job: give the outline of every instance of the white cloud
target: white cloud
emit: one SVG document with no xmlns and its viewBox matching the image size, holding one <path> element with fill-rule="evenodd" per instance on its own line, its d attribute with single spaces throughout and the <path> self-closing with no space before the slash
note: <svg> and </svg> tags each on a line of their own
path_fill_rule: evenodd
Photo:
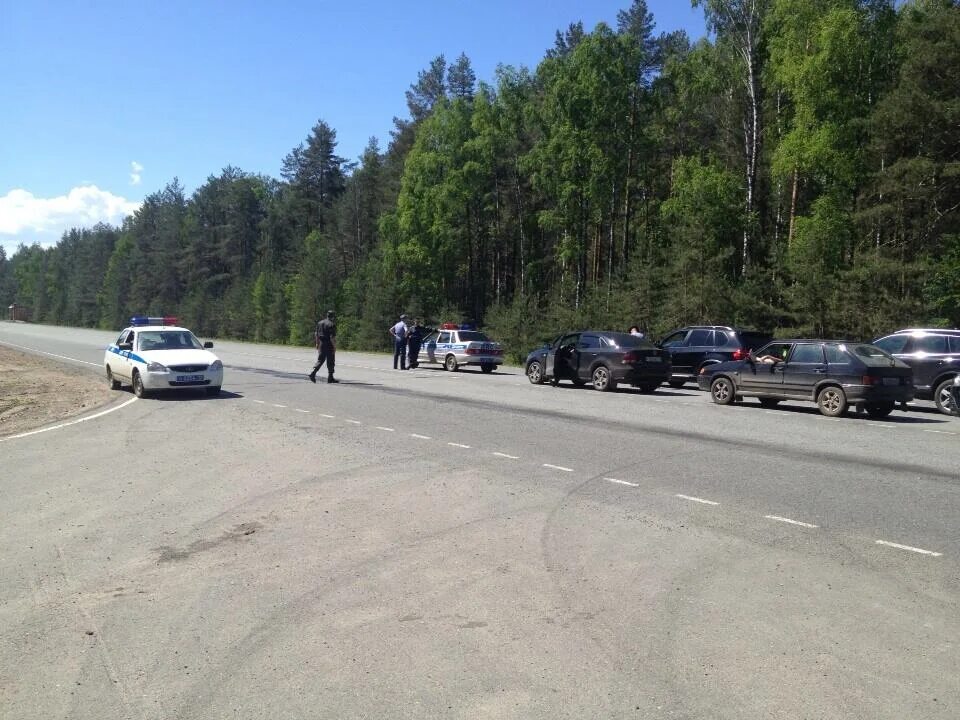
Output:
<svg viewBox="0 0 960 720">
<path fill-rule="evenodd" d="M 144 169 L 142 165 L 135 161 L 131 162 L 130 184 L 135 186 L 141 184 L 141 175 Z"/>
<path fill-rule="evenodd" d="M 100 189 L 93 184 L 73 188 L 65 195 L 49 198 L 38 198 L 27 190 L 13 189 L 0 199 L 0 235 L 18 236 L 27 233 L 38 233 L 59 235 L 73 227 L 89 227 L 99 222 L 117 224 L 140 207 L 139 203 Z"/>
</svg>

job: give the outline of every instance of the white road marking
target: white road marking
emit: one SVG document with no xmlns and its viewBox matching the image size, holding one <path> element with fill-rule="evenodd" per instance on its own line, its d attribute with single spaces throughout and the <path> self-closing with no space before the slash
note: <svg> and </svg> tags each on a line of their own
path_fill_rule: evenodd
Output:
<svg viewBox="0 0 960 720">
<path fill-rule="evenodd" d="M 948 431 L 928 429 L 924 429 L 923 432 L 939 434 L 952 435 L 957 435 L 957 433 L 952 432 Z"/>
<path fill-rule="evenodd" d="M 304 409 L 295 409 L 296 412 L 302 413 L 309 414 L 311 411 Z"/>
<path fill-rule="evenodd" d="M 935 557 L 941 557 L 942 553 L 932 551 L 882 540 L 875 540 L 876 544 L 882 545 L 904 550 Z"/>
<path fill-rule="evenodd" d="M 543 467 L 557 470 L 565 472 L 573 472 L 574 469 L 561 466 L 545 463 L 544 462 Z"/>
<path fill-rule="evenodd" d="M 63 428 L 98 418 L 125 407 L 138 399 L 134 397 L 119 405 L 89 416 L 82 417 L 68 422 L 49 427 L 0 438 L 0 443 L 10 440 L 18 439 Z"/>
<path fill-rule="evenodd" d="M 334 415 L 319 413 L 320 416 L 325 418 L 334 419 L 335 417 Z"/>
<path fill-rule="evenodd" d="M 287 406 L 280 404 L 275 404 L 271 403 L 271 407 L 272 406 L 276 408 L 286 408 Z"/>
<path fill-rule="evenodd" d="M 895 428 L 899 427 L 898 425 L 874 422 L 868 424 L 867 427 L 891 428 Z"/>
<path fill-rule="evenodd" d="M 639 487 L 640 484 L 608 477 L 603 479 L 612 483 L 633 487 Z"/>
<path fill-rule="evenodd" d="M 421 435 L 423 434 L 410 433 L 410 437 L 416 438 L 419 439 L 428 440 L 432 439 L 431 436 Z"/>
<path fill-rule="evenodd" d="M 395 432 L 395 429 L 393 428 L 381 426 L 375 426 L 375 430 L 376 429 L 389 432 Z"/>
<path fill-rule="evenodd" d="M 266 401 L 260 400 L 253 400 L 254 403 L 261 404 L 266 404 Z"/>
<path fill-rule="evenodd" d="M 38 350 L 28 347 L 6 342 L 0 342 L 0 343 L 9 347 L 12 347 L 60 359 L 63 359 L 96 367 L 101 367 L 102 363 L 96 363 L 56 354 Z"/>
<path fill-rule="evenodd" d="M 815 529 L 819 526 L 812 524 L 787 518 L 779 516 L 770 515 L 766 515 L 765 518 L 772 520 L 786 523 L 803 527 Z"/>
<path fill-rule="evenodd" d="M 520 459 L 519 456 L 515 456 L 499 452 L 493 452 L 492 454 L 495 456 L 508 459 L 517 460 L 515 459 Z"/>
<path fill-rule="evenodd" d="M 362 422 L 356 420 L 348 419 L 344 421 L 351 424 L 359 425 L 362 425 Z"/>
<path fill-rule="evenodd" d="M 460 448 L 469 449 L 470 449 L 471 446 L 465 444 L 450 442 L 448 442 L 447 445 Z"/>
<path fill-rule="evenodd" d="M 707 505 L 716 506 L 720 504 L 717 502 L 695 497 L 682 494 L 676 494 L 676 497 L 687 500 Z"/>
</svg>

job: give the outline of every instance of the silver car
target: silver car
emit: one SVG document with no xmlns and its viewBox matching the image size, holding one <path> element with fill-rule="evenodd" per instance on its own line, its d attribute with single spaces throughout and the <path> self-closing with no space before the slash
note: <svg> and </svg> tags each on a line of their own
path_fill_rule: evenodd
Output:
<svg viewBox="0 0 960 720">
<path fill-rule="evenodd" d="M 503 363 L 503 351 L 501 345 L 491 340 L 482 332 L 475 330 L 462 330 L 451 324 L 443 326 L 426 337 L 422 343 L 418 358 L 419 364 L 441 364 L 447 371 L 455 371 L 462 365 L 479 365 L 483 373 L 489 373 Z"/>
</svg>

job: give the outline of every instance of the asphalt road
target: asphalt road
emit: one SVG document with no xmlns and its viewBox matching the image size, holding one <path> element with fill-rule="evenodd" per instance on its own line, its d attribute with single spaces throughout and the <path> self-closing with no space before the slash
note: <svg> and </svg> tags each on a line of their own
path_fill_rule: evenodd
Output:
<svg viewBox="0 0 960 720">
<path fill-rule="evenodd" d="M 391 370 L 389 356 L 339 353 L 339 386 L 308 383 L 311 350 L 216 342 L 226 368 L 223 396 L 175 395 L 133 402 L 125 389 L 108 415 L 0 444 L 0 716 L 19 718 L 960 718 L 960 420 L 922 409 L 876 421 L 854 416 L 831 421 L 799 402 L 768 412 L 753 402 L 723 409 L 692 388 L 645 394 L 530 385 L 516 367 L 496 373 Z M 54 355 L 101 373 L 103 346 L 117 334 L 0 323 L 0 343 Z"/>
</svg>

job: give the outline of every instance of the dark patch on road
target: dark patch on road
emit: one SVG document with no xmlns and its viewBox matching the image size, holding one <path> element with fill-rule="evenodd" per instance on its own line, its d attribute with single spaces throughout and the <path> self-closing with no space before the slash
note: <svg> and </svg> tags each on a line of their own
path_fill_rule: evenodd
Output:
<svg viewBox="0 0 960 720">
<path fill-rule="evenodd" d="M 191 543 L 185 548 L 178 548 L 171 546 L 163 546 L 153 549 L 159 553 L 158 563 L 164 563 L 185 560 L 195 554 L 213 549 L 226 543 L 239 541 L 263 528 L 262 524 L 255 522 L 238 524 L 215 538 L 198 540 Z"/>
</svg>

